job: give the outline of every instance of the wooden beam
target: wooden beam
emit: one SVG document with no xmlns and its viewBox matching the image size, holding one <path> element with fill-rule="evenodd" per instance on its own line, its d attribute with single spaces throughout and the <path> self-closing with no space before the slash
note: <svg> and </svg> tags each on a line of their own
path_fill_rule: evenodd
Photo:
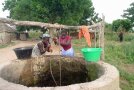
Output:
<svg viewBox="0 0 134 90">
<path fill-rule="evenodd" d="M 10 25 L 23 26 L 32 26 L 43 27 L 54 28 L 58 28 L 69 29 L 73 29 L 77 30 L 80 29 L 81 26 L 71 26 L 59 24 L 43 23 L 44 22 L 27 21 L 21 21 L 10 19 L 4 18 L 0 18 L 0 22 L 5 23 L 12 24 Z M 87 27 L 89 27 L 89 29 L 92 28 L 97 28 L 101 26 L 101 22 L 99 23 L 97 23 L 93 25 Z"/>
<path fill-rule="evenodd" d="M 102 18 L 103 22 L 102 20 L 101 32 L 100 45 L 102 49 L 102 53 L 101 60 L 105 60 L 105 56 L 104 51 L 105 47 L 104 49 L 104 40 L 105 42 L 104 37 L 105 24 L 105 19 L 104 15 L 102 16 L 103 20 Z"/>
</svg>

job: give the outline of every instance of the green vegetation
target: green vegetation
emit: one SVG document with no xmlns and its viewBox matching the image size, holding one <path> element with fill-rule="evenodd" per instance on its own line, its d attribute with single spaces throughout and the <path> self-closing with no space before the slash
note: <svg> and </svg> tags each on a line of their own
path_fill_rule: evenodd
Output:
<svg viewBox="0 0 134 90">
<path fill-rule="evenodd" d="M 91 0 L 5 0 L 5 2 L 3 4 L 3 11 L 8 10 L 10 11 L 10 15 L 9 18 L 16 19 L 16 20 L 20 20 L 24 21 L 25 20 L 32 21 L 36 21 L 48 23 L 56 23 L 70 25 L 76 25 L 87 24 L 87 19 L 89 18 L 96 22 L 100 20 L 100 18 L 98 18 L 98 14 L 96 13 L 95 13 L 93 5 Z M 34 29 L 35 28 L 40 28 L 38 27 L 20 26 L 18 26 L 17 29 L 19 31 L 29 30 L 30 28 Z"/>
<path fill-rule="evenodd" d="M 124 11 L 123 17 L 128 18 L 126 19 L 130 20 L 134 27 L 134 3 L 133 1 L 130 5 L 130 7 L 125 10 Z"/>
<path fill-rule="evenodd" d="M 39 39 L 40 35 L 42 35 L 42 33 L 38 31 L 30 31 L 29 34 L 30 39 Z"/>
<path fill-rule="evenodd" d="M 0 44 L 0 48 L 4 48 L 8 46 L 8 44 L 2 44 L 1 46 Z"/>
<path fill-rule="evenodd" d="M 12 43 L 4 44 L 0 44 L 0 49 L 3 48 L 4 48 L 15 45 L 15 42 L 10 42 Z"/>
<path fill-rule="evenodd" d="M 100 69 L 100 66 L 95 63 L 89 63 L 87 64 L 88 76 L 88 80 L 91 81 L 92 81 L 98 78 L 98 73 Z"/>
<path fill-rule="evenodd" d="M 113 20 L 112 26 L 112 30 L 115 31 L 124 30 L 122 31 L 127 31 L 131 30 L 132 26 L 130 21 L 127 19 L 118 19 L 114 21 Z"/>
<path fill-rule="evenodd" d="M 117 67 L 120 73 L 120 86 L 122 90 L 134 90 L 134 33 L 125 33 L 124 36 L 124 42 L 120 43 L 118 39 L 117 33 L 113 32 L 107 32 L 109 33 L 105 33 L 105 62 L 109 63 Z M 81 48 L 87 47 L 87 45 L 84 38 L 80 40 L 79 39 L 75 40 L 73 40 L 73 46 L 77 56 L 81 55 L 80 52 Z"/>
<path fill-rule="evenodd" d="M 94 8 L 91 0 L 5 0 L 4 6 L 3 10 L 9 10 L 10 12 L 10 18 L 16 19 L 19 20 L 28 20 L 44 22 L 53 23 L 57 23 L 71 25 L 79 25 L 81 23 L 85 22 L 87 18 L 91 18 L 95 21 L 98 15 L 94 12 Z"/>
</svg>

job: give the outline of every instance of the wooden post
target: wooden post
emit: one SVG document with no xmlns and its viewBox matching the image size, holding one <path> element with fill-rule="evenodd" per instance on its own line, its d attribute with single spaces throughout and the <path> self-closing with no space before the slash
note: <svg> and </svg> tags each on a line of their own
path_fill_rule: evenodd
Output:
<svg viewBox="0 0 134 90">
<path fill-rule="evenodd" d="M 98 44 L 100 45 L 98 45 L 100 48 L 101 38 L 101 25 L 99 28 L 98 36 L 99 36 L 98 40 Z"/>
<path fill-rule="evenodd" d="M 51 44 L 54 45 L 53 40 L 52 40 L 54 37 L 54 31 L 56 31 L 56 29 L 54 28 L 49 28 L 49 33 L 51 37 L 50 40 Z"/>
<path fill-rule="evenodd" d="M 95 47 L 96 49 L 96 39 L 97 37 L 96 32 L 97 28 L 95 31 L 95 38 L 94 39 Z"/>
<path fill-rule="evenodd" d="M 102 49 L 102 53 L 101 60 L 104 60 L 105 59 L 104 54 L 105 56 L 104 51 L 104 35 L 105 23 L 105 19 L 104 15 L 102 16 L 103 20 L 102 18 L 101 29 L 101 34 L 100 38 L 101 36 L 100 41 L 100 45 Z"/>
</svg>

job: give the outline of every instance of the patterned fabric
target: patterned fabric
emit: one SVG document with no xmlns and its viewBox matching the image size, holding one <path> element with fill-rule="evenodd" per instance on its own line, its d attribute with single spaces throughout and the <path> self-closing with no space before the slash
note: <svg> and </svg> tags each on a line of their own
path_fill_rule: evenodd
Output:
<svg viewBox="0 0 134 90">
<path fill-rule="evenodd" d="M 37 57 L 41 55 L 40 51 L 37 44 L 36 44 L 33 49 L 32 52 L 32 57 Z"/>
<path fill-rule="evenodd" d="M 50 52 L 50 50 L 51 46 L 49 42 L 48 43 L 44 43 L 41 41 L 35 45 L 32 51 L 32 57 L 37 57 L 45 53 L 46 51 Z"/>
</svg>

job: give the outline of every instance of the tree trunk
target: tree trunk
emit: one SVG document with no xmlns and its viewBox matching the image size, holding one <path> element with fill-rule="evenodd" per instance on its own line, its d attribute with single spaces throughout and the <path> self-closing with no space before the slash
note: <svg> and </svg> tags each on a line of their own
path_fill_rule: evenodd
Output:
<svg viewBox="0 0 134 90">
<path fill-rule="evenodd" d="M 59 29 L 60 28 L 73 30 L 71 29 L 76 30 L 80 29 L 81 26 L 69 26 L 60 24 L 56 24 L 44 23 L 40 22 L 28 21 L 20 21 L 9 19 L 4 18 L 0 18 L 0 22 L 5 23 L 12 24 L 10 25 L 24 26 L 35 26 L 42 27 L 55 28 Z M 96 28 L 101 26 L 101 22 L 99 23 L 97 23 L 93 25 L 87 27 L 92 28 Z M 91 30 L 91 32 L 92 32 L 92 31 Z"/>
</svg>

